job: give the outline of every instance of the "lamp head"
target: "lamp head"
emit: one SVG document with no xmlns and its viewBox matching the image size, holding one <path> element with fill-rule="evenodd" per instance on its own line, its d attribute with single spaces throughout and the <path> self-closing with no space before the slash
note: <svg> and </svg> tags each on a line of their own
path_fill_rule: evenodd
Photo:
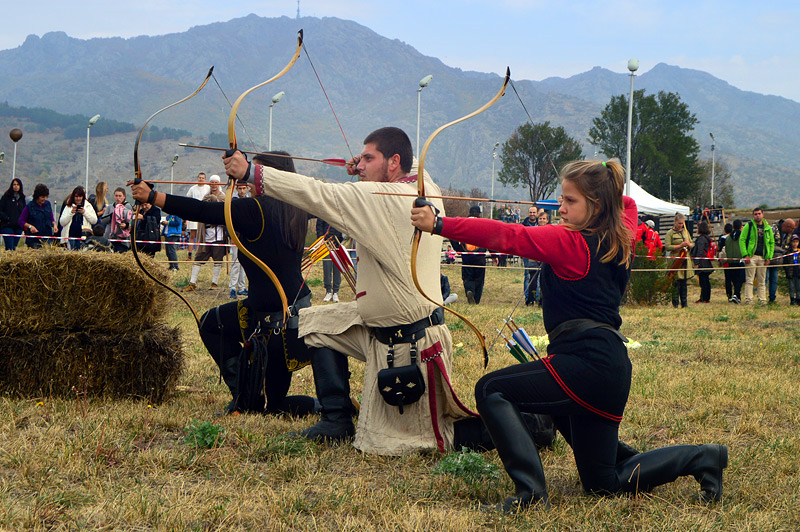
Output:
<svg viewBox="0 0 800 532">
<path fill-rule="evenodd" d="M 433 75 L 427 75 L 419 81 L 419 87 L 422 88 L 426 87 L 430 82 L 432 79 Z"/>
<path fill-rule="evenodd" d="M 98 114 L 90 118 L 89 123 L 89 127 L 90 127 L 96 123 L 100 118 L 100 115 Z"/>
<path fill-rule="evenodd" d="M 286 92 L 282 91 L 273 96 L 271 101 L 273 105 L 279 102 L 285 94 L 285 93 Z"/>
<path fill-rule="evenodd" d="M 713 142 L 715 139 L 713 133 L 709 132 L 710 137 L 712 140 Z"/>
<path fill-rule="evenodd" d="M 5 156 L 5 154 L 4 152 L 0 152 L 0 164 L 2 164 Z"/>
<path fill-rule="evenodd" d="M 9 136 L 11 140 L 15 143 L 19 141 L 23 136 L 23 132 L 22 130 L 18 128 L 14 128 L 9 132 Z"/>
<path fill-rule="evenodd" d="M 638 70 L 639 66 L 639 60 L 635 58 L 631 58 L 628 62 L 627 66 L 628 70 L 632 73 Z"/>
<path fill-rule="evenodd" d="M 170 163 L 174 166 L 179 158 L 179 155 L 177 154 L 175 154 L 172 160 L 172 163 Z"/>
</svg>

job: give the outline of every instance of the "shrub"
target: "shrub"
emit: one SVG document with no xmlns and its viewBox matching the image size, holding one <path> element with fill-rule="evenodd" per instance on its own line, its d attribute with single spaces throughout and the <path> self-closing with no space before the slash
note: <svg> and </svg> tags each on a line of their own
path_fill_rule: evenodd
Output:
<svg viewBox="0 0 800 532">
<path fill-rule="evenodd" d="M 663 256 L 663 252 L 657 252 L 654 260 L 650 260 L 647 255 L 647 249 L 641 242 L 637 242 L 636 249 L 636 255 L 633 261 L 631 276 L 627 287 L 624 302 L 647 306 L 664 303 L 670 301 L 673 281 L 667 274 L 667 260 Z"/>
</svg>

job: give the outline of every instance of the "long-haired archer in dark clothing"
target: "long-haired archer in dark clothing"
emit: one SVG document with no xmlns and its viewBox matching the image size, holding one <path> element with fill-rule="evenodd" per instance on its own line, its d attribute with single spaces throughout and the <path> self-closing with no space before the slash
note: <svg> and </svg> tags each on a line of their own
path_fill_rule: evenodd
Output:
<svg viewBox="0 0 800 532">
<path fill-rule="evenodd" d="M 201 337 L 207 349 L 219 367 L 223 379 L 229 388 L 233 398 L 226 408 L 226 412 L 251 411 L 305 415 L 316 411 L 314 398 L 306 396 L 287 396 L 293 373 L 310 363 L 310 353 L 297 333 L 297 309 L 310 306 L 311 292 L 303 280 L 300 268 L 309 215 L 300 209 L 266 196 L 236 199 L 231 206 L 233 226 L 244 246 L 273 270 L 285 291 L 294 317 L 283 323 L 283 308 L 277 289 L 265 272 L 242 253 L 239 259 L 249 280 L 248 298 L 209 309 L 201 319 Z M 151 202 L 167 212 L 188 220 L 214 225 L 224 225 L 224 204 L 203 202 L 183 196 L 155 193 Z M 293 161 L 286 157 L 275 157 L 267 153 L 254 156 L 254 162 L 290 172 L 295 172 Z M 146 202 L 152 190 L 143 182 L 132 187 L 134 199 Z M 284 152 L 271 152 L 280 155 L 290 155 Z"/>
</svg>

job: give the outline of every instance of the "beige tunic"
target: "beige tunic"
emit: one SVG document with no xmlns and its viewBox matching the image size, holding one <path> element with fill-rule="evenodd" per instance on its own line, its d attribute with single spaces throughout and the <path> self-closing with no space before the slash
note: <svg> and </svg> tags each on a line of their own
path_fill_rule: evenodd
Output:
<svg viewBox="0 0 800 532">
<path fill-rule="evenodd" d="M 387 367 L 387 347 L 371 336 L 370 327 L 386 327 L 411 323 L 430 315 L 437 308 L 421 296 L 413 284 L 410 268 L 410 255 L 413 230 L 409 219 L 413 198 L 372 195 L 373 191 L 416 193 L 416 183 L 375 183 L 371 182 L 327 183 L 304 176 L 262 167 L 264 193 L 301 208 L 322 219 L 355 239 L 358 259 L 357 300 L 351 303 L 307 308 L 300 311 L 299 335 L 312 347 L 327 347 L 366 362 L 364 387 L 354 446 L 365 452 L 387 455 L 396 455 L 415 450 L 437 448 L 429 406 L 431 383 L 427 382 L 426 369 L 418 357 L 418 363 L 426 379 L 426 392 L 415 404 L 406 406 L 401 416 L 397 407 L 386 404 L 377 388 L 377 371 Z M 425 234 L 422 238 L 418 255 L 418 277 L 425 293 L 441 303 L 440 274 L 441 238 Z M 435 387 L 438 409 L 438 425 L 447 450 L 453 447 L 453 422 L 463 416 L 437 372 Z M 452 367 L 452 340 L 446 325 L 426 328 L 426 335 L 417 345 L 420 352 L 440 341 L 443 351 L 441 356 L 449 375 Z M 410 362 L 409 344 L 395 346 L 395 366 L 406 365 Z M 427 177 L 426 189 L 430 195 L 441 195 L 440 189 Z M 443 211 L 441 200 L 432 201 Z"/>
</svg>

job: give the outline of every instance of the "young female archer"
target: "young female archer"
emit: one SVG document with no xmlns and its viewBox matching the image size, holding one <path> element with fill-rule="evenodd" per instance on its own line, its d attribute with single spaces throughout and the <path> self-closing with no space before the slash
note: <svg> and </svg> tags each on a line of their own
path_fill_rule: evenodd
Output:
<svg viewBox="0 0 800 532">
<path fill-rule="evenodd" d="M 542 462 L 521 418 L 521 412 L 552 415 L 559 431 L 573 450 L 580 479 L 586 492 L 602 494 L 643 491 L 691 474 L 700 482 L 702 501 L 718 501 L 722 494 L 722 473 L 728 462 L 727 448 L 722 445 L 680 445 L 627 456 L 618 454 L 618 431 L 631 383 L 631 368 L 620 327 L 619 305 L 628 281 L 633 233 L 637 222 L 637 208 L 632 198 L 623 196 L 624 172 L 619 162 L 576 161 L 567 165 L 562 172 L 561 225 L 530 227 L 477 218 L 440 218 L 427 207 L 413 208 L 411 220 L 416 228 L 442 236 L 543 262 L 541 285 L 543 296 L 543 320 L 550 339 L 546 359 L 512 366 L 484 375 L 476 385 L 476 406 L 495 444 L 507 472 L 515 484 L 515 495 L 506 499 L 498 508 L 508 512 L 534 504 L 549 505 Z"/>
</svg>

